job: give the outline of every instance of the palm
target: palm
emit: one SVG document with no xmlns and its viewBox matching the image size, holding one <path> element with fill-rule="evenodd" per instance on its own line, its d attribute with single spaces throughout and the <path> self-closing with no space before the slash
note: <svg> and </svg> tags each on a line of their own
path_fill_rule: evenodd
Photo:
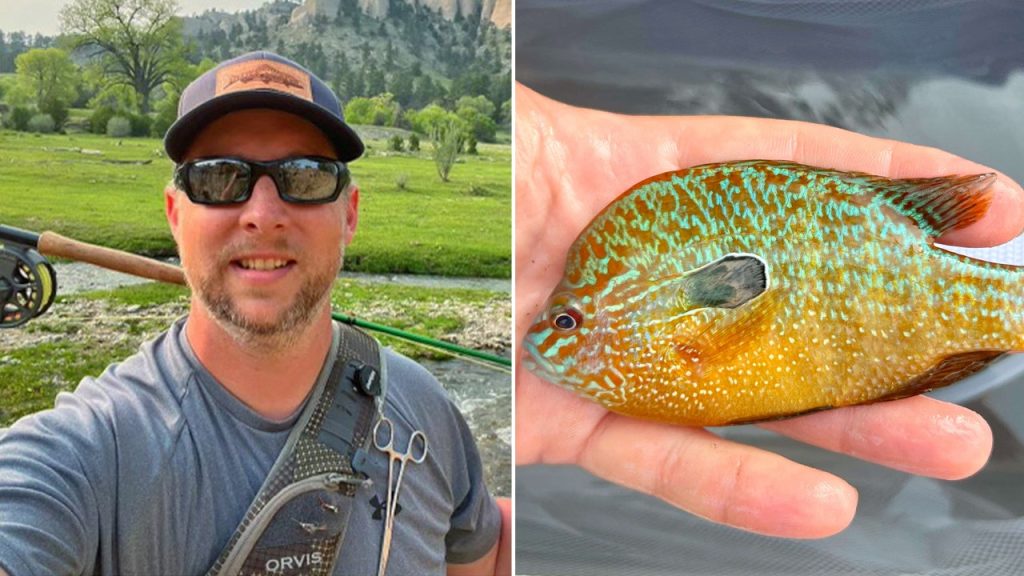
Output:
<svg viewBox="0 0 1024 576">
<path fill-rule="evenodd" d="M 899 177 L 988 172 L 992 170 L 936 150 L 874 139 L 817 125 L 726 117 L 660 118 L 619 116 L 565 107 L 519 86 L 517 90 L 516 229 L 516 335 L 520 339 L 561 275 L 569 245 L 597 212 L 633 183 L 653 174 L 709 162 L 757 158 L 789 160 L 815 165 Z M 669 426 L 624 418 L 521 370 L 517 369 L 517 462 L 577 463 L 602 476 L 658 496 L 704 517 L 759 532 L 792 537 L 815 537 L 833 534 L 848 525 L 856 505 L 856 491 L 839 478 L 754 448 L 729 442 L 701 429 Z M 832 411 L 766 425 L 779 433 L 909 472 L 955 479 L 973 473 L 983 465 L 991 449 L 992 435 L 985 421 L 969 410 L 920 396 L 900 401 Z M 951 233 L 944 241 L 966 245 L 988 245 L 1008 240 L 1022 225 L 1021 190 L 1002 176 L 990 214 L 972 227 Z"/>
</svg>

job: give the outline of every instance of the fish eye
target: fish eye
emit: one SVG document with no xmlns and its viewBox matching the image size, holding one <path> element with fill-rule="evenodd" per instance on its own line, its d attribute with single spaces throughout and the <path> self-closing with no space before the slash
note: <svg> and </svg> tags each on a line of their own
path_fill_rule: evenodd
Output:
<svg viewBox="0 0 1024 576">
<path fill-rule="evenodd" d="M 574 330 L 582 324 L 582 315 L 578 310 L 571 308 L 565 308 L 554 314 L 553 319 L 554 327 L 560 330 L 567 331 Z"/>
</svg>

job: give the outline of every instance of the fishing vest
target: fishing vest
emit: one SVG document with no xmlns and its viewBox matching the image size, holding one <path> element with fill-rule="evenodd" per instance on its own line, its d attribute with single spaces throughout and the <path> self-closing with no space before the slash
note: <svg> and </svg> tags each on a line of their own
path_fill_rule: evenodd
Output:
<svg viewBox="0 0 1024 576">
<path fill-rule="evenodd" d="M 293 428 L 281 453 L 229 542 L 206 575 L 283 576 L 298 574 L 316 576 L 331 576 L 339 557 L 356 491 L 367 479 L 369 435 L 377 412 L 375 401 L 384 401 L 386 377 L 381 349 L 374 339 L 356 328 L 342 324 L 337 356 L 329 377 L 314 392 Z"/>
</svg>

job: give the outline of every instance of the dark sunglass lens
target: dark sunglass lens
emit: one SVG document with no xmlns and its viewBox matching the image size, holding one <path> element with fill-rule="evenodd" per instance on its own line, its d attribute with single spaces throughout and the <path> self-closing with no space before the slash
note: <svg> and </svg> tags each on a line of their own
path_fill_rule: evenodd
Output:
<svg viewBox="0 0 1024 576">
<path fill-rule="evenodd" d="M 289 160 L 281 164 L 279 172 L 285 194 L 289 199 L 299 202 L 326 202 L 336 199 L 335 193 L 339 190 L 339 175 L 343 168 L 338 163 L 307 158 Z"/>
<path fill-rule="evenodd" d="M 211 204 L 220 204 L 240 202 L 244 200 L 247 192 L 250 170 L 245 163 L 226 159 L 201 160 L 192 164 L 188 172 L 188 179 L 191 192 L 191 197 L 195 202 Z"/>
</svg>

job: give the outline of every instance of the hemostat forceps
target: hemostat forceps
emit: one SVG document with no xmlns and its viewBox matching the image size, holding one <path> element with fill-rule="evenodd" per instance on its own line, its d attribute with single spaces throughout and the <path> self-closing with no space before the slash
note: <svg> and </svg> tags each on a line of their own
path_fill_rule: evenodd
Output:
<svg viewBox="0 0 1024 576">
<path fill-rule="evenodd" d="M 394 449 L 395 433 L 393 422 L 384 416 L 380 406 L 378 412 L 379 417 L 373 429 L 373 443 L 375 448 L 387 454 L 389 459 L 389 466 L 383 538 L 377 576 L 384 576 L 389 555 L 398 500 L 403 475 L 407 462 L 421 463 L 425 460 L 428 446 L 427 437 L 422 431 L 416 430 L 411 433 L 404 452 Z M 398 470 L 396 474 L 395 469 L 396 462 Z"/>
</svg>

